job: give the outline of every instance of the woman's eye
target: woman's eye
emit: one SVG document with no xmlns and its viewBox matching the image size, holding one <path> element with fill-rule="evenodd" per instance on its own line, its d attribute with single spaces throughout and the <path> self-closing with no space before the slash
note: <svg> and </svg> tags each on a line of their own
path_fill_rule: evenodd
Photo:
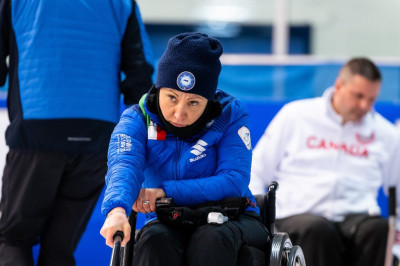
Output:
<svg viewBox="0 0 400 266">
<path fill-rule="evenodd" d="M 176 101 L 176 97 L 172 95 L 168 95 L 168 96 L 170 100 L 171 101 L 175 102 Z"/>
<path fill-rule="evenodd" d="M 198 105 L 198 102 L 196 101 L 192 101 L 188 104 L 190 104 L 190 106 L 194 106 Z"/>
</svg>

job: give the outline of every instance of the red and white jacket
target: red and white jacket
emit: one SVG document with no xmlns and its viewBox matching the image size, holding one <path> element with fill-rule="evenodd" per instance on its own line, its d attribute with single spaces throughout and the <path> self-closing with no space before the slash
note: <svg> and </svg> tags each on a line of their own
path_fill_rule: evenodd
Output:
<svg viewBox="0 0 400 266">
<path fill-rule="evenodd" d="M 282 108 L 271 122 L 253 151 L 253 157 L 250 188 L 254 194 L 264 193 L 269 183 L 274 179 L 280 184 L 276 202 L 278 219 L 302 213 L 310 213 L 323 216 L 332 221 L 341 221 L 349 213 L 361 213 L 380 214 L 380 209 L 377 202 L 377 193 L 382 184 L 386 187 L 400 184 L 400 132 L 394 125 L 373 110 L 366 115 L 360 123 L 352 122 L 342 123 L 342 118 L 334 110 L 331 104 L 333 88 L 327 89 L 322 97 L 295 101 L 287 104 Z M 397 205 L 400 206 L 400 187 L 397 187 Z"/>
</svg>

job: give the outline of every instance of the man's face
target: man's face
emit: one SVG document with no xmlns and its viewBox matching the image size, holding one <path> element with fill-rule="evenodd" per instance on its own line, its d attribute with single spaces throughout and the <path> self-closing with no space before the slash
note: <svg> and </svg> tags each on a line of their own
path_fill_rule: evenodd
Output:
<svg viewBox="0 0 400 266">
<path fill-rule="evenodd" d="M 332 103 L 335 110 L 338 114 L 342 116 L 344 123 L 351 121 L 359 122 L 372 107 L 377 99 L 380 89 L 381 81 L 376 81 L 372 82 L 365 78 L 360 75 L 355 75 L 351 78 L 337 78 L 335 85 L 335 90 Z"/>
</svg>

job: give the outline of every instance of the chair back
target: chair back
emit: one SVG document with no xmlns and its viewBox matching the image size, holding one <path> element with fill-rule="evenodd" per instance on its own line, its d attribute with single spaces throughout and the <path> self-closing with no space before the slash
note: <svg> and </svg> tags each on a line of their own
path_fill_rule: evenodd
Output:
<svg viewBox="0 0 400 266">
<path fill-rule="evenodd" d="M 260 210 L 260 214 L 262 221 L 263 224 L 265 225 L 269 232 L 271 237 L 271 239 L 275 232 L 275 226 L 276 206 L 275 208 L 276 190 L 277 190 L 279 186 L 277 182 L 276 181 L 272 181 L 269 186 L 268 189 L 268 193 L 255 195 L 256 203 Z"/>
</svg>

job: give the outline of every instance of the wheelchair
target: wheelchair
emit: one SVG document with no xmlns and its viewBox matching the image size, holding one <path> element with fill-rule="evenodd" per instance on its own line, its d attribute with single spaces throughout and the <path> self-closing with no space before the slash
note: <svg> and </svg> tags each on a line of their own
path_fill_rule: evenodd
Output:
<svg viewBox="0 0 400 266">
<path fill-rule="evenodd" d="M 278 188 L 278 183 L 274 181 L 269 185 L 268 192 L 264 194 L 255 195 L 256 201 L 259 208 L 262 221 L 270 233 L 271 244 L 269 249 L 264 252 L 256 248 L 249 246 L 242 246 L 239 252 L 237 266 L 248 266 L 249 259 L 254 261 L 260 259 L 261 257 L 263 262 L 265 259 L 265 266 L 306 266 L 306 264 L 303 252 L 300 246 L 293 245 L 287 233 L 281 232 L 275 232 L 275 203 L 276 191 Z M 115 242 L 111 257 L 110 266 L 129 266 L 133 265 L 134 241 L 136 234 L 138 230 L 131 230 L 131 239 L 125 247 L 121 246 L 123 236 L 121 232 L 117 232 L 114 236 Z M 136 228 L 136 223 L 137 213 L 132 211 L 129 220 L 131 228 Z"/>
</svg>

